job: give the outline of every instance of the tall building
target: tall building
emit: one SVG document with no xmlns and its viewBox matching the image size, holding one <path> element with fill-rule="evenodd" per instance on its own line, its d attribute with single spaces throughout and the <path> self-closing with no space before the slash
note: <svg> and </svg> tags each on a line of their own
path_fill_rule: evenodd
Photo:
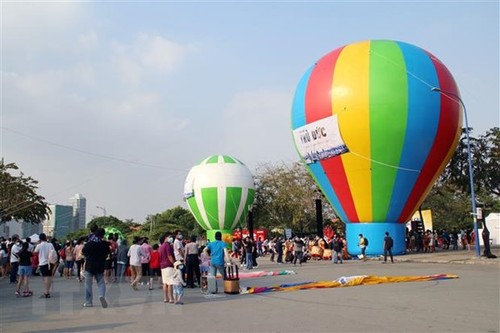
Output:
<svg viewBox="0 0 500 333">
<path fill-rule="evenodd" d="M 66 237 L 67 234 L 73 231 L 73 207 L 71 206 L 59 205 L 49 205 L 51 212 L 48 219 L 44 223 L 43 228 L 43 232 L 48 236 L 56 237 L 58 239 Z"/>
<path fill-rule="evenodd" d="M 75 196 L 71 198 L 70 199 L 73 209 L 73 229 L 71 230 L 75 231 L 86 228 L 86 198 L 85 198 L 80 194 L 75 194 Z"/>
<path fill-rule="evenodd" d="M 23 238 L 29 237 L 34 234 L 39 234 L 42 229 L 42 224 L 32 224 L 23 220 L 14 220 L 0 224 L 0 236 L 7 238 L 11 237 L 14 234 L 18 234 L 22 240 Z"/>
</svg>

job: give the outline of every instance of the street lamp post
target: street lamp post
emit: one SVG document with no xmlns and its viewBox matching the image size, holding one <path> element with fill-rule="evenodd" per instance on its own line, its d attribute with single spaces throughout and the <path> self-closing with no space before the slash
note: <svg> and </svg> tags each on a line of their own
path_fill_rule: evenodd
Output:
<svg viewBox="0 0 500 333">
<path fill-rule="evenodd" d="M 96 207 L 97 209 L 101 209 L 103 213 L 103 216 L 106 217 L 106 211 L 105 207 L 97 206 Z"/>
<path fill-rule="evenodd" d="M 466 138 L 468 159 L 468 163 L 470 183 L 472 210 L 473 221 L 475 240 L 475 246 L 476 256 L 480 258 L 480 248 L 477 219 L 476 202 L 474 187 L 473 173 L 472 156 L 470 145 L 470 141 L 468 121 L 467 113 L 465 105 L 463 101 L 460 96 L 455 93 L 448 91 L 435 87 L 434 86 L 431 90 L 439 93 L 452 99 L 457 102 L 461 104 L 464 112 Z"/>
</svg>

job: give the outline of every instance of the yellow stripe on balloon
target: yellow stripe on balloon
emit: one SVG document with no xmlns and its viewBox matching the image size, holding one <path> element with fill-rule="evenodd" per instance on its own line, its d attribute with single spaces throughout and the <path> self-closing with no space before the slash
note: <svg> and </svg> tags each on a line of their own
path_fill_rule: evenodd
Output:
<svg viewBox="0 0 500 333">
<path fill-rule="evenodd" d="M 358 221 L 372 221 L 372 197 L 370 167 L 370 145 L 369 100 L 369 63 L 370 41 L 346 46 L 340 54 L 335 66 L 331 97 L 333 113 L 338 115 L 339 127 L 343 139 L 351 153 L 341 155 L 342 160 L 358 217 Z"/>
</svg>

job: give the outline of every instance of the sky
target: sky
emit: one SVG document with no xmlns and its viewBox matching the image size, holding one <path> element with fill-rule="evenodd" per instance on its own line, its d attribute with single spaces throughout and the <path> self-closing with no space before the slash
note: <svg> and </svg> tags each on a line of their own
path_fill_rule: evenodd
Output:
<svg viewBox="0 0 500 333">
<path fill-rule="evenodd" d="M 212 154 L 230 155 L 244 162 L 253 173 L 260 165 L 290 163 L 300 160 L 293 144 L 290 121 L 293 96 L 299 80 L 308 68 L 327 53 L 347 44 L 370 39 L 390 39 L 408 42 L 429 51 L 442 61 L 454 76 L 467 109 L 472 135 L 480 135 L 499 124 L 499 1 L 429 1 L 409 2 L 387 1 L 306 1 L 264 1 L 228 2 L 224 1 L 80 2 L 7 1 L 1 0 L 1 69 L 0 154 L 6 163 L 15 162 L 23 173 L 39 181 L 39 193 L 51 204 L 70 205 L 69 198 L 80 192 L 87 200 L 87 221 L 104 213 L 142 223 L 149 214 L 156 214 L 179 205 L 188 208 L 183 201 L 183 185 L 190 168 Z"/>
</svg>

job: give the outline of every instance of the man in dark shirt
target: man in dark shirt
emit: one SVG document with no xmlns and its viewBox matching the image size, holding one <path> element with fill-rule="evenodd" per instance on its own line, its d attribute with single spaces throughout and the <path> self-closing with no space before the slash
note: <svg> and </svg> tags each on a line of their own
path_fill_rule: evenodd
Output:
<svg viewBox="0 0 500 333">
<path fill-rule="evenodd" d="M 390 238 L 389 232 L 387 232 L 385 233 L 384 242 L 384 246 L 383 244 L 384 252 L 384 261 L 381 263 L 386 263 L 387 261 L 387 254 L 391 255 L 390 256 L 391 262 L 394 263 L 392 251 L 393 244 L 393 240 L 391 236 Z"/>
<path fill-rule="evenodd" d="M 96 239 L 92 241 L 88 241 L 84 246 L 82 253 L 85 257 L 85 270 L 84 274 L 85 278 L 85 300 L 84 307 L 93 307 L 92 279 L 95 278 L 98 287 L 99 295 L 99 299 L 103 308 L 108 306 L 105 296 L 106 292 L 106 287 L 104 279 L 105 262 L 108 255 L 110 255 L 110 247 L 108 242 L 103 239 L 105 232 L 104 228 L 100 228 L 95 232 Z"/>
</svg>

